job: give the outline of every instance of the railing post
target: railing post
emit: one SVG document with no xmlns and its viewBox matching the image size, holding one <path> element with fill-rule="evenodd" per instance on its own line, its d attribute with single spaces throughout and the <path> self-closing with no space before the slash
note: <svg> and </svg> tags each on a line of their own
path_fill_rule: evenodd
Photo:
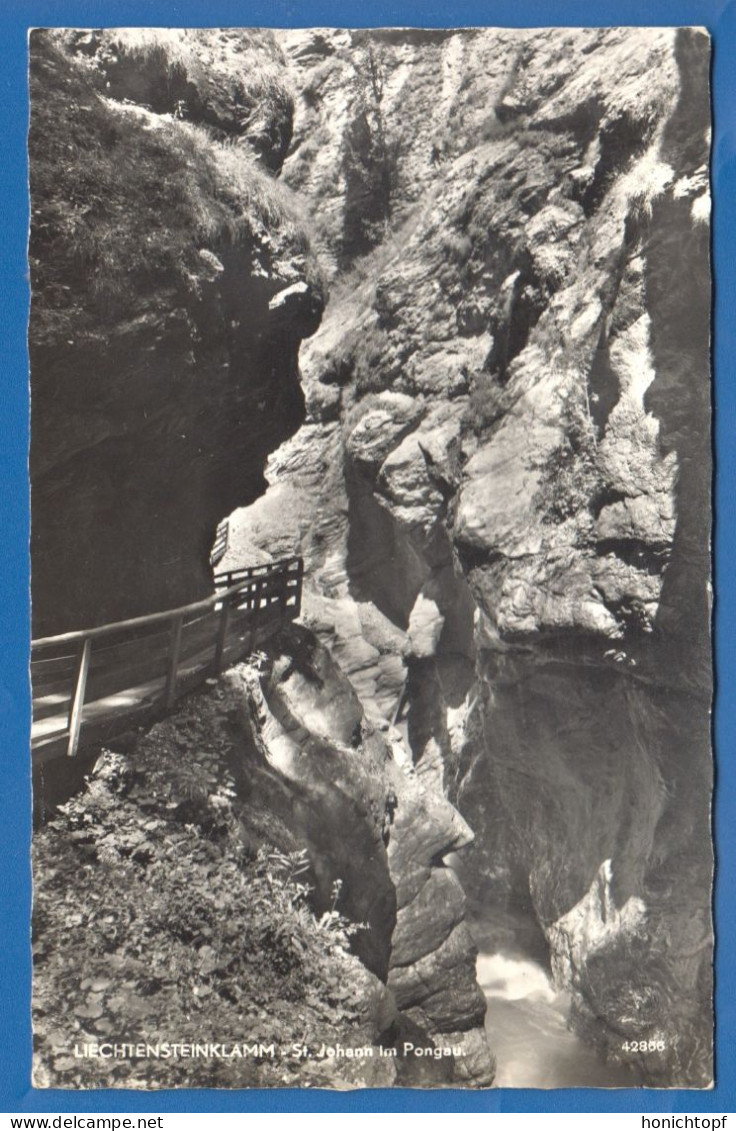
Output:
<svg viewBox="0 0 736 1131">
<path fill-rule="evenodd" d="M 286 618 L 287 613 L 288 591 L 289 569 L 288 563 L 281 566 L 281 586 L 279 602 L 280 606 L 280 614 L 282 619 Z"/>
<path fill-rule="evenodd" d="M 257 634 L 260 611 L 260 607 L 262 584 L 262 578 L 258 575 L 255 579 L 255 583 L 252 600 L 251 623 L 251 627 L 249 651 L 252 653 L 257 645 Z"/>
<path fill-rule="evenodd" d="M 85 692 L 88 673 L 92 641 L 89 637 L 84 637 L 79 654 L 75 674 L 74 687 L 70 707 L 68 722 L 69 733 L 68 737 L 67 756 L 72 757 L 77 756 L 81 726 Z"/>
<path fill-rule="evenodd" d="M 214 663 L 214 670 L 216 674 L 220 673 L 222 669 L 223 660 L 226 643 L 231 604 L 232 600 L 232 595 L 228 595 L 223 601 L 216 645 Z"/>
<path fill-rule="evenodd" d="M 181 613 L 172 618 L 171 629 L 171 642 L 165 692 L 165 705 L 167 710 L 173 707 L 176 697 L 178 670 L 182 633 L 183 617 Z"/>
</svg>

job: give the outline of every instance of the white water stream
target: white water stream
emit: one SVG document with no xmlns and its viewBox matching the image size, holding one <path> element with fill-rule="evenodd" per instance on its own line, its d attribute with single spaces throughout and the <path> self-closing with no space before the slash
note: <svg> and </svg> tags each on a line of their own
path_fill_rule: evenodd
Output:
<svg viewBox="0 0 736 1131">
<path fill-rule="evenodd" d="M 541 961 L 525 952 L 509 938 L 509 917 L 502 911 L 499 916 L 506 921 L 501 937 L 485 924 L 475 930 L 480 948 L 477 961 L 477 979 L 487 998 L 486 1030 L 491 1048 L 498 1060 L 495 1086 L 516 1088 L 605 1087 L 610 1088 L 635 1087 L 638 1082 L 634 1073 L 624 1066 L 604 1064 L 594 1050 L 568 1029 L 569 995 L 555 990 Z"/>
</svg>

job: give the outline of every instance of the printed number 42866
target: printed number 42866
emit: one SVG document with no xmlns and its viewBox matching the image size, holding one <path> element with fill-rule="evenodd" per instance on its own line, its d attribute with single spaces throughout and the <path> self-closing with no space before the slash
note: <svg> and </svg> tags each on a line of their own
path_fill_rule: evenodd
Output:
<svg viewBox="0 0 736 1131">
<path fill-rule="evenodd" d="M 663 1052 L 666 1048 L 666 1042 L 663 1040 L 652 1040 L 644 1040 L 624 1041 L 621 1046 L 622 1050 L 626 1052 L 638 1053 L 653 1052 Z"/>
</svg>

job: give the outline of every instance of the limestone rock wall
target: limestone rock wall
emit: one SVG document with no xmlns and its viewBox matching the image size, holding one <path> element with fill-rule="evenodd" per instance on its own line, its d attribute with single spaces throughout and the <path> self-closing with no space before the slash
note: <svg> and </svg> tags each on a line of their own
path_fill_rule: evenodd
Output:
<svg viewBox="0 0 736 1131">
<path fill-rule="evenodd" d="M 654 1084 L 710 1080 L 710 671 L 708 635 L 709 481 L 708 40 L 699 30 L 606 31 L 293 33 L 284 39 L 296 94 L 295 142 L 284 175 L 310 199 L 335 280 L 323 326 L 301 352 L 308 422 L 269 462 L 267 495 L 233 519 L 235 552 L 298 549 L 307 560 L 306 619 L 347 673 L 371 720 L 395 725 L 421 779 L 454 800 L 476 834 L 473 846 L 460 853 L 459 873 L 476 909 L 510 901 L 531 909 L 546 935 L 554 975 L 572 990 L 574 1024 L 612 1060 L 627 1037 L 666 1034 L 667 1055 L 643 1059 L 643 1076 Z M 361 99 L 360 71 L 372 50 L 381 67 L 383 127 L 400 142 L 401 162 L 387 235 L 350 270 L 343 139 Z M 356 102 L 341 97 L 352 81 Z"/>
<path fill-rule="evenodd" d="M 475 981 L 475 949 L 464 921 L 465 897 L 456 875 L 443 859 L 471 841 L 472 834 L 465 821 L 438 790 L 426 787 L 386 732 L 369 723 L 353 687 L 317 638 L 305 628 L 295 627 L 281 633 L 261 656 L 234 669 L 226 679 L 237 704 L 243 756 L 238 761 L 239 788 L 253 823 L 281 822 L 297 847 L 308 849 L 318 914 L 336 909 L 367 928 L 358 932 L 353 946 L 367 967 L 388 985 L 396 1011 L 380 1040 L 385 1046 L 395 1042 L 402 1052 L 404 1039 L 463 1050 L 458 1056 L 426 1066 L 410 1055 L 398 1065 L 399 1083 L 449 1084 L 467 1081 L 478 1087 L 492 1083 L 493 1064 L 482 1029 L 486 1003 Z"/>
</svg>

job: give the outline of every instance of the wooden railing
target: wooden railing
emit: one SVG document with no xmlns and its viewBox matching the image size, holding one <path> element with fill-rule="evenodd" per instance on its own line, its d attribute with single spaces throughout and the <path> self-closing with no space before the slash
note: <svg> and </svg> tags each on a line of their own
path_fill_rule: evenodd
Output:
<svg viewBox="0 0 736 1131">
<path fill-rule="evenodd" d="M 215 537 L 210 554 L 210 563 L 213 568 L 220 562 L 227 552 L 229 541 L 229 523 L 228 519 L 223 519 L 217 527 Z"/>
<path fill-rule="evenodd" d="M 98 627 L 32 641 L 31 662 L 33 717 L 31 740 L 34 762 L 44 762 L 61 755 L 76 756 L 81 746 L 102 742 L 173 707 L 178 695 L 190 690 L 246 655 L 300 612 L 303 574 L 303 560 L 292 557 L 275 563 L 215 574 L 215 595 L 190 605 Z"/>
</svg>

